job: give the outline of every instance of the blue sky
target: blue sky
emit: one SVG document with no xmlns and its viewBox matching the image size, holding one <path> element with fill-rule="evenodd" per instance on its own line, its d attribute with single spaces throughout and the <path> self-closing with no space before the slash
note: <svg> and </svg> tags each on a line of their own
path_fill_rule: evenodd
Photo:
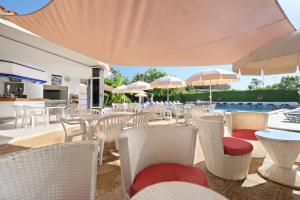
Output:
<svg viewBox="0 0 300 200">
<path fill-rule="evenodd" d="M 0 4 L 8 9 L 15 10 L 20 14 L 24 14 L 29 13 L 38 9 L 42 7 L 47 4 L 50 0 L 0 0 Z M 156 67 L 160 70 L 168 73 L 168 74 L 176 76 L 180 78 L 185 79 L 195 73 L 205 69 L 214 68 L 220 68 L 224 69 L 231 70 L 231 65 L 226 65 L 224 66 L 215 66 L 183 67 Z M 299 10 L 300 6 L 300 0 L 278 0 L 284 10 L 286 14 L 295 27 L 300 28 L 300 14 Z M 141 73 L 146 71 L 150 67 L 130 67 L 114 66 L 114 68 L 120 70 L 122 74 L 130 78 L 137 73 Z M 240 82 L 232 84 L 232 88 L 237 89 L 246 89 L 252 78 L 257 78 L 262 80 L 262 76 L 241 76 Z M 265 85 L 269 85 L 274 83 L 279 82 L 281 77 L 287 75 L 272 75 L 270 76 L 265 76 L 264 79 Z M 296 75 L 300 75 L 298 72 Z M 289 75 L 295 75 L 294 73 Z"/>
</svg>

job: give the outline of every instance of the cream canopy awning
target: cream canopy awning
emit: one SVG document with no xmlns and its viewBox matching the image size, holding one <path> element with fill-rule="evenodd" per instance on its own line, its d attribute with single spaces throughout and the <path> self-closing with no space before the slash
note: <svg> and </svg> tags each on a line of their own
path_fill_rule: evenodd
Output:
<svg viewBox="0 0 300 200">
<path fill-rule="evenodd" d="M 266 75 L 277 74 L 291 73 L 295 73 L 297 69 L 297 66 L 300 66 L 300 30 L 287 36 L 272 41 L 255 50 L 249 54 L 243 57 L 237 61 L 233 64 L 233 71 L 239 72 L 243 75 L 261 75 L 262 73 Z"/>
<path fill-rule="evenodd" d="M 40 10 L 31 14 L 20 16 L 9 13 L 5 16 L 5 11 L 1 14 L 5 19 L 9 20 L 46 39 L 87 56 L 113 65 L 130 66 L 190 66 L 209 65 L 230 64 L 270 40 L 289 34 L 295 30 L 286 18 L 276 0 L 166 0 L 162 1 L 156 0 L 55 0 Z"/>
</svg>

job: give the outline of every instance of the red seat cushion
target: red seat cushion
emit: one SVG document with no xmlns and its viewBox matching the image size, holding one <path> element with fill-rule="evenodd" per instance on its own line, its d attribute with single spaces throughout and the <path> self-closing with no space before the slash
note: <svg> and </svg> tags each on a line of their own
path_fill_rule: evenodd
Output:
<svg viewBox="0 0 300 200">
<path fill-rule="evenodd" d="M 252 152 L 253 148 L 252 144 L 248 142 L 241 139 L 229 137 L 224 137 L 223 139 L 224 153 L 231 156 L 235 156 L 244 155 L 249 153 Z"/>
<path fill-rule="evenodd" d="M 131 185 L 130 190 L 130 195 L 132 196 L 144 188 L 150 185 L 157 183 L 171 181 L 181 181 L 188 182 L 201 185 L 207 187 L 208 187 L 208 181 L 206 176 L 202 170 L 200 168 L 196 167 L 192 167 L 179 164 L 170 164 L 164 163 L 166 164 L 158 164 L 152 165 L 144 169 L 140 172 L 139 172 L 135 178 L 134 183 Z"/>
<path fill-rule="evenodd" d="M 255 132 L 258 130 L 246 129 L 236 129 L 238 130 L 234 130 L 232 133 L 232 136 L 238 138 L 248 140 L 257 140 L 256 135 L 255 137 Z"/>
</svg>

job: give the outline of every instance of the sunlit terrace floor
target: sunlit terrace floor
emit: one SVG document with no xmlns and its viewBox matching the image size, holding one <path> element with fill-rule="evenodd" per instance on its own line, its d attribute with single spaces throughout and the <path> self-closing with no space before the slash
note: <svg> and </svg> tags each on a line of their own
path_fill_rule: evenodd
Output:
<svg viewBox="0 0 300 200">
<path fill-rule="evenodd" d="M 246 199 L 251 200 L 287 200 L 300 199 L 300 191 L 292 189 L 264 179 L 257 174 L 257 169 L 262 163 L 264 159 L 252 159 L 248 179 L 245 181 L 227 181 L 214 176 L 206 170 L 203 162 L 198 162 L 196 165 L 204 170 L 209 180 L 210 188 L 225 196 L 229 199 L 236 200 L 242 200 Z M 119 156 L 118 152 L 111 149 L 112 145 L 109 144 L 105 146 L 104 155 L 104 161 L 103 166 L 99 167 L 97 181 L 97 199 L 106 200 L 117 200 L 122 199 L 123 195 L 121 180 Z M 26 148 L 20 145 L 0 145 L 0 155 L 8 153 L 22 150 L 33 147 L 44 145 L 43 141 L 47 141 L 47 144 L 59 142 L 63 141 L 63 133 L 55 133 L 57 134 L 52 134 L 34 137 L 24 141 L 23 143 L 26 144 Z M 175 124 L 175 119 L 170 121 L 161 121 L 151 122 L 151 124 Z"/>
</svg>

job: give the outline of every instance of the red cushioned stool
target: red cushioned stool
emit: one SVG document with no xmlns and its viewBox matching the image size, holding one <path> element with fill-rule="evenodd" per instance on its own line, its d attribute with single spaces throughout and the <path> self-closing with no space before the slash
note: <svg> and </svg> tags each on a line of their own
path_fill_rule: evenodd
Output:
<svg viewBox="0 0 300 200">
<path fill-rule="evenodd" d="M 244 140 L 236 138 L 230 137 L 224 137 L 223 140 L 224 154 L 226 154 L 232 156 L 238 156 L 247 154 L 252 152 L 253 150 L 253 148 L 252 144 Z"/>
<path fill-rule="evenodd" d="M 135 178 L 134 183 L 131 185 L 130 190 L 130 195 L 132 196 L 141 190 L 148 186 L 152 185 L 156 183 L 171 181 L 181 181 L 188 182 L 196 184 L 203 186 L 208 187 L 208 181 L 206 176 L 202 170 L 200 168 L 196 167 L 192 167 L 179 164 L 174 164 L 167 163 L 163 164 L 158 164 L 152 165 L 144 169 L 140 172 L 139 172 Z"/>
<path fill-rule="evenodd" d="M 246 129 L 235 129 L 237 130 L 233 130 L 232 135 L 232 137 L 248 140 L 257 140 L 256 135 L 255 137 L 255 132 L 258 130 Z"/>
</svg>

